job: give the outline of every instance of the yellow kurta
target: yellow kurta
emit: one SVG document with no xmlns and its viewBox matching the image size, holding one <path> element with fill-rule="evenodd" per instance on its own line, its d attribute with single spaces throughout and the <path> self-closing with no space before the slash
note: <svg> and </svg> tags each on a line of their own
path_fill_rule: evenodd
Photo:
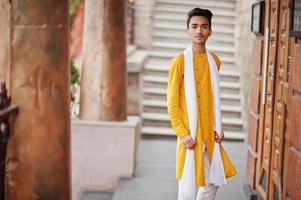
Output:
<svg viewBox="0 0 301 200">
<path fill-rule="evenodd" d="M 214 123 L 213 100 L 211 84 L 210 71 L 206 53 L 199 53 L 193 55 L 194 71 L 198 111 L 198 118 L 196 138 L 196 145 L 194 149 L 195 161 L 195 181 L 197 187 L 205 186 L 203 152 L 202 145 L 202 141 L 205 143 L 208 154 L 209 161 L 211 162 L 214 146 Z M 181 138 L 185 135 L 189 133 L 188 118 L 184 89 L 184 56 L 182 52 L 171 61 L 168 80 L 167 97 L 167 102 L 168 112 L 172 127 L 178 137 L 177 141 L 176 164 L 176 178 L 179 179 L 181 178 L 184 165 L 186 150 L 185 146 L 181 142 Z M 226 177 L 230 177 L 236 175 L 236 170 L 222 147 L 220 147 Z M 220 67 L 220 59 L 214 54 L 212 54 L 219 69 Z"/>
</svg>

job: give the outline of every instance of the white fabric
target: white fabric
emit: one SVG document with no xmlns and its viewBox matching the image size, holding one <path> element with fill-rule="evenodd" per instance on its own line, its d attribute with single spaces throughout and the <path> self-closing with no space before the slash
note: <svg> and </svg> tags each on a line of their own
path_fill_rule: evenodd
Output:
<svg viewBox="0 0 301 200">
<path fill-rule="evenodd" d="M 195 84 L 193 67 L 193 58 L 192 49 L 190 45 L 190 48 L 184 51 L 184 85 L 185 95 L 187 107 L 188 117 L 189 129 L 191 137 L 195 140 L 196 136 L 197 122 L 197 108 Z M 195 199 L 195 191 L 196 193 L 195 184 L 195 174 L 194 155 L 194 151 L 186 149 L 185 161 L 183 170 L 182 177 L 179 181 L 179 199 L 184 200 L 190 200 Z M 192 59 L 186 59 L 191 57 Z"/>
<path fill-rule="evenodd" d="M 184 51 L 184 86 L 186 103 L 188 115 L 189 126 L 189 130 L 191 135 L 194 140 L 196 136 L 197 122 L 197 103 L 195 81 L 194 76 L 193 53 L 192 47 L 190 44 Z M 187 149 L 185 159 L 182 177 L 179 181 L 179 200 L 195 200 L 195 191 L 196 193 L 195 180 L 194 153 L 192 150 Z M 221 112 L 220 107 L 219 84 L 219 75 L 217 67 L 215 62 L 210 52 L 206 49 L 210 71 L 213 97 L 214 119 L 214 127 L 215 131 L 219 134 L 221 133 Z M 220 153 L 219 143 L 215 143 L 212 161 L 210 168 L 209 183 L 219 186 L 226 183 L 223 165 Z"/>
<path fill-rule="evenodd" d="M 207 155 L 207 151 L 205 151 L 205 146 L 203 142 L 203 150 L 204 166 L 205 180 L 206 186 L 202 187 L 199 187 L 197 195 L 196 200 L 214 200 L 215 197 L 219 186 L 215 186 L 214 184 L 208 183 L 210 170 L 210 163 Z M 184 200 L 179 196 L 178 200 Z"/>
<path fill-rule="evenodd" d="M 204 151 L 203 149 L 204 166 L 205 180 L 206 186 L 202 187 L 199 187 L 197 195 L 196 200 L 214 200 L 215 197 L 219 186 L 215 186 L 214 184 L 210 183 L 208 183 L 209 179 L 210 167 L 210 163 L 208 158 L 207 151 Z"/>
</svg>

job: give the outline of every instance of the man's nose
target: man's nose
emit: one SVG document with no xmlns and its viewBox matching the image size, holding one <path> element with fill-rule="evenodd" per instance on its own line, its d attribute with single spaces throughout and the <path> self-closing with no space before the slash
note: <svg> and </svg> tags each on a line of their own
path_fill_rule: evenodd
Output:
<svg viewBox="0 0 301 200">
<path fill-rule="evenodd" d="M 197 29 L 197 33 L 201 33 L 201 27 L 198 27 Z"/>
</svg>

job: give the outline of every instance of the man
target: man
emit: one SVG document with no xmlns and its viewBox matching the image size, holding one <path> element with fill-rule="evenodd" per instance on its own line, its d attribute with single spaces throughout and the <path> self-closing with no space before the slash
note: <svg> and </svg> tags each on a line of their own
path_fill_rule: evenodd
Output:
<svg viewBox="0 0 301 200">
<path fill-rule="evenodd" d="M 214 54 L 209 52 L 206 48 L 206 42 L 208 38 L 212 33 L 211 25 L 212 13 L 206 9 L 194 8 L 188 14 L 186 31 L 191 41 L 191 45 L 183 52 L 177 55 L 171 62 L 168 81 L 167 104 L 171 124 L 177 136 L 176 178 L 179 180 L 179 200 L 195 200 L 195 196 L 194 191 L 198 191 L 196 199 L 214 199 L 217 190 L 220 185 L 226 183 L 226 178 L 236 175 L 236 171 L 230 160 L 220 144 L 224 137 L 224 133 L 221 128 L 219 85 L 218 71 L 221 64 L 219 58 Z"/>
</svg>

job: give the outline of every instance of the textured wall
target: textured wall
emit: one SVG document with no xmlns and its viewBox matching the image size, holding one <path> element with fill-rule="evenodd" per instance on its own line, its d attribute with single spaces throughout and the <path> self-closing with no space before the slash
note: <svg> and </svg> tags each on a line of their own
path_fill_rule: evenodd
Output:
<svg viewBox="0 0 301 200">
<path fill-rule="evenodd" d="M 235 57 L 237 64 L 240 68 L 241 76 L 241 80 L 242 102 L 243 113 L 244 127 L 244 131 L 248 130 L 247 129 L 247 121 L 249 110 L 249 90 L 250 80 L 252 69 L 252 47 L 253 45 L 252 40 L 255 36 L 251 33 L 250 29 L 251 19 L 251 6 L 254 1 L 250 1 L 238 0 L 237 3 L 236 16 L 237 14 L 236 21 L 235 31 L 236 47 L 235 45 L 236 52 Z"/>
<path fill-rule="evenodd" d="M 155 0 L 135 0 L 135 4 L 134 9 L 135 7 L 134 28 L 134 44 L 138 46 L 140 48 L 148 49 L 151 47 L 152 33 L 152 18 L 151 18 L 153 10 L 153 6 L 155 2 Z"/>
</svg>

